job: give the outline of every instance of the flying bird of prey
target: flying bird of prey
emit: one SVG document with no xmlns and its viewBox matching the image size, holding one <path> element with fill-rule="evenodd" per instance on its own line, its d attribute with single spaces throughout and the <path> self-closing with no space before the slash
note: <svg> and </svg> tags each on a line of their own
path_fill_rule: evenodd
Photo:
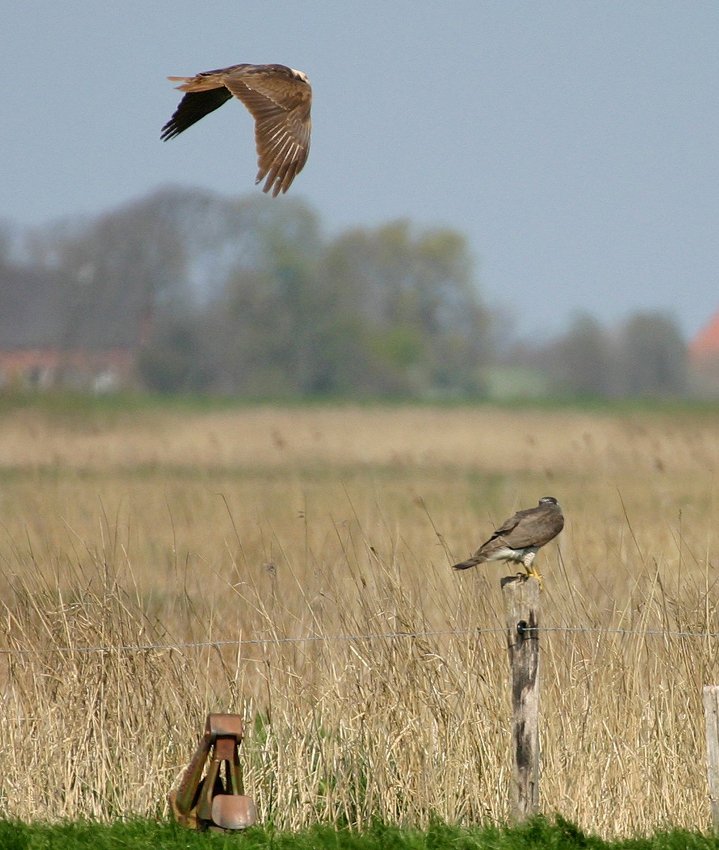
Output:
<svg viewBox="0 0 719 850">
<path fill-rule="evenodd" d="M 497 561 L 510 561 L 522 564 L 528 575 L 543 580 L 533 564 L 537 551 L 561 532 L 564 525 L 564 518 L 560 507 L 555 497 L 542 497 L 536 507 L 519 511 L 503 523 L 483 545 L 468 559 L 453 566 L 454 570 L 463 570 L 486 562 Z"/>
<path fill-rule="evenodd" d="M 162 128 L 161 140 L 168 141 L 235 96 L 245 105 L 255 120 L 255 136 L 259 169 L 256 180 L 257 185 L 267 176 L 263 191 L 267 193 L 272 189 L 272 197 L 286 191 L 307 160 L 310 144 L 311 122 L 310 114 L 312 94 L 309 82 L 304 73 L 279 64 L 256 65 L 240 64 L 221 69 L 200 73 L 193 77 L 169 77 L 168 80 L 183 82 L 177 88 L 185 94 L 173 116 Z"/>
</svg>

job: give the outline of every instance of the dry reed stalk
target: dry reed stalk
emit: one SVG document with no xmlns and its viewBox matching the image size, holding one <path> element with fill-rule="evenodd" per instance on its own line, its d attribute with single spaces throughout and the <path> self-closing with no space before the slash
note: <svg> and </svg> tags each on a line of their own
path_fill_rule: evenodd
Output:
<svg viewBox="0 0 719 850">
<path fill-rule="evenodd" d="M 71 465 L 57 436 L 62 463 L 52 471 L 36 463 L 5 476 L 0 555 L 2 613 L 0 672 L 0 813 L 27 819 L 161 813 L 167 791 L 194 746 L 207 710 L 239 710 L 247 719 L 246 782 L 264 818 L 293 829 L 321 820 L 363 825 L 376 815 L 400 823 L 425 823 L 433 811 L 450 820 L 504 820 L 508 812 L 508 709 L 506 648 L 501 630 L 500 566 L 456 576 L 448 564 L 475 548 L 495 520 L 549 492 L 561 499 L 569 521 L 558 545 L 539 556 L 547 581 L 543 623 L 578 630 L 543 634 L 542 806 L 605 834 L 645 832 L 662 823 L 708 827 L 709 815 L 703 760 L 701 684 L 719 680 L 717 639 L 652 635 L 651 631 L 719 631 L 716 590 L 717 508 L 714 492 L 719 426 L 668 419 L 641 422 L 557 415 L 435 411 L 423 427 L 415 412 L 263 411 L 225 418 L 222 428 L 244 437 L 218 437 L 214 457 L 200 436 L 197 467 L 181 438 L 186 423 L 168 417 L 136 443 L 138 426 L 99 428 L 95 448 Z M 299 428 L 331 436 L 286 439 L 281 465 L 252 428 L 278 427 L 288 434 L 296 417 Z M 236 646 L 82 652 L 81 648 L 238 639 L 267 640 Z M 505 472 L 499 474 L 501 445 L 496 435 L 479 454 L 469 439 L 497 428 L 513 439 Z M 311 443 L 339 441 L 342 432 L 346 464 L 335 450 L 310 452 Z M 388 633 L 459 632 L 390 639 Z M 632 636 L 592 630 L 634 629 Z M 124 451 L 133 463 L 113 467 Z M 52 444 L 42 421 L 34 427 Z M 282 642 L 310 636 L 323 640 Z"/>
</svg>

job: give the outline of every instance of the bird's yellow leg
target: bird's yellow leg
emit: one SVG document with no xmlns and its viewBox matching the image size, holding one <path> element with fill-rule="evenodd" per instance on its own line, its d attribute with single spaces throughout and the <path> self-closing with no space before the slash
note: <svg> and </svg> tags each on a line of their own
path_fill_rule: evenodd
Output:
<svg viewBox="0 0 719 850">
<path fill-rule="evenodd" d="M 526 567 L 526 577 L 533 577 L 537 579 L 539 583 L 540 591 L 544 591 L 543 577 L 532 562 L 530 565 Z"/>
</svg>

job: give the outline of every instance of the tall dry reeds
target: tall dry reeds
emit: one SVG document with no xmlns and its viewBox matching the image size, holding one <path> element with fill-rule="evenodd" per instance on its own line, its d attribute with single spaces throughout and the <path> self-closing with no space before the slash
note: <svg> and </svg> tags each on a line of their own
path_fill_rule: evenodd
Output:
<svg viewBox="0 0 719 850">
<path fill-rule="evenodd" d="M 0 649 L 0 812 L 23 818 L 149 816 L 165 811 L 165 796 L 193 749 L 208 711 L 239 711 L 247 721 L 242 753 L 246 784 L 264 819 L 294 829 L 319 820 L 363 825 L 373 817 L 421 825 L 434 813 L 452 821 L 504 820 L 508 814 L 509 704 L 499 565 L 456 575 L 448 565 L 478 546 L 497 520 L 547 494 L 558 496 L 567 514 L 567 531 L 538 557 L 548 587 L 542 598 L 542 805 L 591 829 L 613 834 L 649 830 L 661 823 L 706 828 L 709 816 L 703 749 L 702 684 L 719 680 L 719 639 L 670 634 L 719 632 L 716 589 L 717 509 L 714 488 L 719 432 L 712 420 L 489 411 L 266 411 L 196 416 L 193 423 L 170 415 L 101 424 L 8 418 L 4 426 L 16 453 L 5 463 L 0 520 Z"/>
</svg>

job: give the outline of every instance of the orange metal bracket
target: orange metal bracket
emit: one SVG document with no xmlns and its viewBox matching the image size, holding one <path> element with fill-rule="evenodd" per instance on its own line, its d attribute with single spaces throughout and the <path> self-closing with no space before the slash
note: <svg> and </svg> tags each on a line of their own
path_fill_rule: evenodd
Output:
<svg viewBox="0 0 719 850">
<path fill-rule="evenodd" d="M 233 714 L 209 714 L 207 720 L 205 730 L 191 761 L 183 775 L 178 788 L 170 792 L 169 801 L 173 815 L 179 823 L 190 828 L 201 830 L 211 829 L 227 831 L 242 830 L 255 823 L 257 819 L 256 805 L 251 798 L 244 795 L 241 767 L 239 761 L 238 748 L 244 735 L 241 716 Z M 210 760 L 206 775 L 202 775 L 208 756 Z"/>
</svg>

